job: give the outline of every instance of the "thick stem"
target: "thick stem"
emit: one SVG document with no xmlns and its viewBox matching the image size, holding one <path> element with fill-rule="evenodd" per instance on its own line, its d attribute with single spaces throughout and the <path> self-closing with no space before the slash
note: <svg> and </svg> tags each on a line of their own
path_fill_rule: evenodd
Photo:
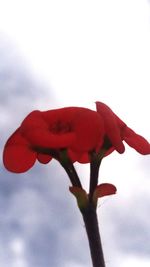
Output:
<svg viewBox="0 0 150 267">
<path fill-rule="evenodd" d="M 102 159 L 99 159 L 96 153 L 94 151 L 92 154 L 91 152 L 91 156 L 90 171 L 90 181 L 89 196 L 89 201 L 92 202 L 93 200 L 93 194 L 98 183 L 98 179 L 99 169 L 101 162 Z"/>
<path fill-rule="evenodd" d="M 61 162 L 60 163 L 67 173 L 73 186 L 79 187 L 82 188 L 82 185 L 79 178 L 77 173 L 72 163 L 68 161 L 67 163 Z"/>
<path fill-rule="evenodd" d="M 75 168 L 72 162 L 68 156 L 67 150 L 63 149 L 65 150 L 61 150 L 59 154 L 59 159 L 58 159 L 60 163 L 67 173 L 73 186 L 79 187 L 82 188 L 82 185 L 79 178 Z"/>
<path fill-rule="evenodd" d="M 86 206 L 83 208 L 79 207 L 82 214 L 85 225 L 86 230 L 89 243 L 90 250 L 93 267 L 105 267 L 104 257 L 103 254 L 100 236 L 98 223 L 95 203 L 93 201 L 93 195 L 98 182 L 98 177 L 99 169 L 102 158 L 99 158 L 97 154 L 95 153 L 91 153 L 90 175 L 90 184 L 89 195 Z M 61 158 L 60 162 L 63 167 L 66 171 L 68 175 L 73 186 L 78 186 L 76 187 L 82 188 L 81 182 L 75 169 L 72 162 L 71 162 L 67 156 L 67 154 L 61 154 Z"/>
<path fill-rule="evenodd" d="M 103 253 L 101 242 L 97 217 L 96 210 L 94 206 L 90 203 L 89 203 L 88 207 L 85 209 L 81 211 L 85 225 L 89 243 L 90 250 L 93 267 L 105 267 L 105 265 Z"/>
</svg>

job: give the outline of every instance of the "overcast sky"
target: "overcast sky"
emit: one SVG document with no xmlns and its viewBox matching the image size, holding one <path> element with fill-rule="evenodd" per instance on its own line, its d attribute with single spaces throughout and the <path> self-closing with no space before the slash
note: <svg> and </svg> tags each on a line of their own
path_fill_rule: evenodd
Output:
<svg viewBox="0 0 150 267">
<path fill-rule="evenodd" d="M 129 126 L 149 140 L 150 132 L 149 116 L 150 66 L 150 4 L 148 0 L 131 0 L 67 1 L 25 0 L 0 1 L 0 109 L 1 113 L 0 124 L 0 147 L 1 155 L 4 144 L 9 136 L 19 125 L 23 119 L 31 110 L 38 109 L 45 110 L 58 107 L 74 105 L 87 107 L 95 109 L 94 101 L 102 101 L 109 105 Z M 47 267 L 51 266 L 62 267 L 91 267 L 89 252 L 84 226 L 74 198 L 68 191 L 69 181 L 63 169 L 54 161 L 45 166 L 37 164 L 28 172 L 20 175 L 7 172 L 4 168 L 1 160 L 0 179 L 0 266 L 5 267 Z M 150 224 L 149 220 L 150 200 L 150 156 L 143 156 L 138 154 L 126 145 L 126 151 L 122 156 L 115 152 L 103 161 L 100 173 L 100 181 L 114 183 L 117 187 L 118 191 L 117 195 L 102 199 L 98 209 L 98 213 L 105 257 L 107 267 L 141 266 L 146 267 L 150 266 Z M 75 165 L 81 176 L 82 182 L 87 189 L 88 185 L 89 165 Z"/>
</svg>

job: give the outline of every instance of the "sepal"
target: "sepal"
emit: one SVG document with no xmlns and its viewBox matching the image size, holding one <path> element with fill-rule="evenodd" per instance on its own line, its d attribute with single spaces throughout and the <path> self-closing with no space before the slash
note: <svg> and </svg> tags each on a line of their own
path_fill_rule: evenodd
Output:
<svg viewBox="0 0 150 267">
<path fill-rule="evenodd" d="M 76 197 L 79 208 L 82 209 L 86 208 L 88 204 L 88 196 L 87 192 L 83 189 L 79 187 L 75 186 L 71 186 L 73 187 L 69 187 L 70 192 Z"/>
</svg>

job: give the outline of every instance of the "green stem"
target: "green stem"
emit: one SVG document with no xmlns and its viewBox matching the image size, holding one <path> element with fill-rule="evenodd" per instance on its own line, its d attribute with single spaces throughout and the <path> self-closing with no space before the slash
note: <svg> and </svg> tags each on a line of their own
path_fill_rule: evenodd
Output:
<svg viewBox="0 0 150 267">
<path fill-rule="evenodd" d="M 99 155 L 95 152 L 91 152 L 90 154 L 91 158 L 90 169 L 90 179 L 89 196 L 89 200 L 88 204 L 86 208 L 81 210 L 81 211 L 85 225 L 86 230 L 90 249 L 91 257 L 93 265 L 93 267 L 105 267 L 105 265 L 102 247 L 97 216 L 95 203 L 94 205 L 93 200 L 93 195 L 95 190 L 98 183 L 98 178 L 100 165 L 103 157 L 103 155 Z"/>
<path fill-rule="evenodd" d="M 67 150 L 64 149 L 59 152 L 59 161 L 60 163 L 67 173 L 73 186 L 79 187 L 82 188 L 82 185 L 79 178 L 75 168 L 72 162 L 68 156 Z"/>
<path fill-rule="evenodd" d="M 60 162 L 60 163 L 65 170 L 68 175 L 73 186 L 79 187 L 82 188 L 82 185 L 79 178 L 77 173 L 72 163 L 73 162 L 68 161 L 66 162 Z"/>
<path fill-rule="evenodd" d="M 90 171 L 90 181 L 89 196 L 89 202 L 92 202 L 93 200 L 93 194 L 98 183 L 98 178 L 99 170 L 102 159 L 103 158 L 99 159 L 97 154 L 94 151 L 92 154 L 91 152 L 91 156 Z"/>
<path fill-rule="evenodd" d="M 105 265 L 103 253 L 101 241 L 99 230 L 98 222 L 97 218 L 96 209 L 90 202 L 88 206 L 86 209 L 85 209 L 81 211 L 85 225 L 86 230 L 89 243 L 90 250 L 93 267 L 105 267 Z"/>
<path fill-rule="evenodd" d="M 86 231 L 88 239 L 91 256 L 93 267 L 105 267 L 105 265 L 101 241 L 99 230 L 96 208 L 95 204 L 93 202 L 93 195 L 96 187 L 98 183 L 98 177 L 99 169 L 102 158 L 98 157 L 98 156 L 95 152 L 91 153 L 90 175 L 90 181 L 89 198 L 88 198 L 86 207 L 82 208 L 80 208 L 81 213 L 83 217 L 83 220 L 85 224 Z M 66 171 L 68 175 L 73 186 L 78 186 L 76 187 L 82 188 L 81 182 L 75 169 L 72 162 L 71 162 L 67 156 L 66 152 L 62 154 L 61 153 L 61 158 L 59 160 L 61 164 Z"/>
</svg>

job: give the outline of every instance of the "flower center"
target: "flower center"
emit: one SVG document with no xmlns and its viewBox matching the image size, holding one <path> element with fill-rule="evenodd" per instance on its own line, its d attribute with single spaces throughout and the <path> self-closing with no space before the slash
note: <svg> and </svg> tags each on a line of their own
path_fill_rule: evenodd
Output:
<svg viewBox="0 0 150 267">
<path fill-rule="evenodd" d="M 58 121 L 56 122 L 50 127 L 50 131 L 55 134 L 61 134 L 65 133 L 73 131 L 72 130 L 72 128 L 70 124 L 68 123 L 63 123 L 62 121 Z"/>
</svg>

